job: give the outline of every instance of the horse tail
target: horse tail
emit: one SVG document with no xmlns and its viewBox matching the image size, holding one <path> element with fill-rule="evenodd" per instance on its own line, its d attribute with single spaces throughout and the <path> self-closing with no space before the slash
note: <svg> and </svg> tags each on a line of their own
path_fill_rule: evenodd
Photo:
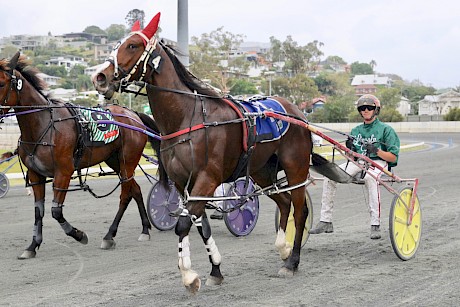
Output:
<svg viewBox="0 0 460 307">
<path fill-rule="evenodd" d="M 158 160 L 158 167 L 159 179 L 160 183 L 166 186 L 168 181 L 168 177 L 161 159 L 160 150 L 161 141 L 158 139 L 148 135 L 148 139 L 152 146 L 157 156 Z M 156 123 L 150 116 L 144 113 L 136 112 L 143 123 L 145 125 L 154 132 L 159 135 L 160 133 Z"/>
</svg>

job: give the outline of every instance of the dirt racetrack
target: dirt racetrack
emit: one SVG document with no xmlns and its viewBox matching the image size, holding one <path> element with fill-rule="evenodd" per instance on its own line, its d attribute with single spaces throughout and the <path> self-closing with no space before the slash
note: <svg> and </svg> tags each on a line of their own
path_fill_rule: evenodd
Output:
<svg viewBox="0 0 460 307">
<path fill-rule="evenodd" d="M 394 170 L 401 178 L 416 177 L 420 179 L 419 198 L 423 212 L 423 231 L 421 245 L 414 259 L 404 262 L 394 255 L 388 235 L 388 217 L 392 195 L 383 189 L 382 214 L 383 239 L 375 241 L 369 239 L 369 220 L 361 185 L 339 185 L 334 221 L 335 233 L 311 236 L 302 251 L 299 270 L 293 278 L 278 278 L 277 273 L 282 264 L 274 247 L 275 236 L 274 221 L 275 204 L 266 197 L 261 197 L 260 217 L 254 230 L 248 237 L 236 238 L 230 234 L 223 221 L 211 220 L 213 234 L 223 258 L 222 269 L 225 279 L 221 286 L 205 287 L 204 282 L 210 270 L 204 247 L 195 228 L 191 234 L 192 266 L 202 276 L 203 286 L 198 295 L 190 295 L 182 285 L 177 264 L 177 238 L 173 231 L 163 232 L 153 229 L 150 242 L 137 242 L 141 228 L 136 206 L 132 203 L 120 225 L 115 250 L 101 250 L 99 246 L 116 212 L 119 191 L 106 198 L 96 199 L 86 192 L 73 192 L 68 194 L 64 214 L 71 224 L 85 231 L 89 237 L 89 245 L 81 245 L 65 235 L 50 213 L 51 197 L 49 184 L 44 219 L 44 241 L 35 259 L 21 261 L 16 259 L 30 243 L 34 216 L 33 201 L 21 187 L 13 187 L 5 198 L 0 199 L 0 306 L 454 306 L 460 304 L 460 247 L 459 204 L 460 134 L 400 134 L 402 142 L 425 142 L 432 145 L 428 150 L 402 153 L 399 166 Z M 309 187 L 314 206 L 314 224 L 319 218 L 321 185 Z M 116 184 L 115 178 L 90 182 L 96 193 L 103 194 Z M 150 185 L 141 173 L 137 175 L 146 199 Z"/>
</svg>

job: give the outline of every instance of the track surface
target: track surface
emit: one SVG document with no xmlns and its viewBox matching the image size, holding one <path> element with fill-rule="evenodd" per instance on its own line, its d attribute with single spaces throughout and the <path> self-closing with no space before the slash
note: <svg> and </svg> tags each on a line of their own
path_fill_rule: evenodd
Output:
<svg viewBox="0 0 460 307">
<path fill-rule="evenodd" d="M 191 233 L 192 266 L 202 276 L 203 287 L 197 295 L 191 295 L 183 288 L 177 266 L 177 238 L 173 231 L 162 232 L 152 229 L 150 242 L 137 242 L 141 228 L 136 206 L 132 203 L 126 213 L 119 229 L 116 249 L 108 251 L 101 250 L 99 246 L 116 212 L 119 190 L 108 198 L 96 199 L 84 192 L 69 192 L 63 214 L 71 224 L 85 231 L 90 238 L 89 245 L 82 245 L 67 237 L 50 214 L 51 195 L 48 190 L 44 223 L 44 241 L 35 259 L 21 261 L 16 259 L 31 241 L 34 211 L 32 197 L 26 196 L 23 187 L 13 187 L 5 198 L 0 200 L 0 306 L 215 306 L 219 305 L 244 306 L 451 306 L 460 303 L 460 208 L 459 204 L 460 134 L 400 134 L 402 141 L 434 143 L 428 150 L 402 154 L 396 172 L 402 178 L 416 177 L 420 178 L 419 197 L 423 212 L 423 228 L 422 243 L 414 259 L 404 262 L 398 259 L 392 249 L 388 234 L 388 216 L 392 195 L 383 189 L 382 214 L 383 239 L 375 241 L 369 239 L 369 220 L 361 185 L 339 185 L 336 205 L 333 234 L 312 235 L 302 251 L 299 270 L 293 278 L 286 279 L 276 277 L 281 262 L 274 248 L 275 233 L 274 224 L 275 205 L 266 197 L 260 197 L 261 213 L 254 231 L 247 237 L 237 238 L 231 235 L 222 221 L 211 220 L 212 232 L 223 257 L 222 271 L 225 277 L 223 285 L 211 287 L 203 286 L 210 269 L 204 247 L 195 229 Z M 103 194 L 116 184 L 115 178 L 89 182 L 97 194 Z M 314 224 L 318 221 L 319 216 L 321 185 L 309 187 L 315 209 Z M 138 174 L 145 198 L 150 188 L 148 181 Z"/>
</svg>

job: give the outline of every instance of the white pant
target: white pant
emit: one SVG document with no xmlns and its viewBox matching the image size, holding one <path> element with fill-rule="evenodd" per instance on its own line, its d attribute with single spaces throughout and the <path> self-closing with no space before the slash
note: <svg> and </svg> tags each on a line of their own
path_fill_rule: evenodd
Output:
<svg viewBox="0 0 460 307">
<path fill-rule="evenodd" d="M 217 187 L 214 193 L 215 198 L 216 197 L 225 196 L 230 186 L 230 185 L 226 183 L 223 183 Z M 222 209 L 223 207 L 223 201 L 214 201 L 214 205 L 217 207 Z"/>
<path fill-rule="evenodd" d="M 366 198 L 368 202 L 368 207 L 370 215 L 370 225 L 380 225 L 380 191 L 378 182 L 371 176 L 366 173 L 365 177 L 363 178 L 366 188 Z M 327 222 L 332 222 L 332 218 L 334 202 L 337 187 L 337 183 L 325 177 L 323 184 L 322 201 L 320 221 Z M 362 171 L 361 169 L 353 163 L 349 161 L 348 165 L 344 163 L 338 166 L 352 176 L 354 176 Z M 382 175 L 382 171 L 374 167 L 370 166 L 368 171 L 378 178 Z M 387 167 L 387 162 L 382 160 L 375 160 L 373 161 L 386 169 Z"/>
</svg>

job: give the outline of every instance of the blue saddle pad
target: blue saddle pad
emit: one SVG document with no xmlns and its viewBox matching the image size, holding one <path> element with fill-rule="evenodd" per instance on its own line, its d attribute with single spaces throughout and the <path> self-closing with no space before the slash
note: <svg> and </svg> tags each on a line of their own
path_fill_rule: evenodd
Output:
<svg viewBox="0 0 460 307">
<path fill-rule="evenodd" d="M 256 120 L 256 142 L 268 142 L 277 140 L 281 138 L 287 131 L 289 127 L 289 123 L 284 121 L 269 117 L 265 118 L 257 117 Z M 262 112 L 267 110 L 274 111 L 284 114 L 286 114 L 286 111 L 282 105 L 277 101 L 268 97 L 263 99 L 257 100 L 243 101 L 242 103 L 245 108 L 248 112 Z"/>
</svg>

